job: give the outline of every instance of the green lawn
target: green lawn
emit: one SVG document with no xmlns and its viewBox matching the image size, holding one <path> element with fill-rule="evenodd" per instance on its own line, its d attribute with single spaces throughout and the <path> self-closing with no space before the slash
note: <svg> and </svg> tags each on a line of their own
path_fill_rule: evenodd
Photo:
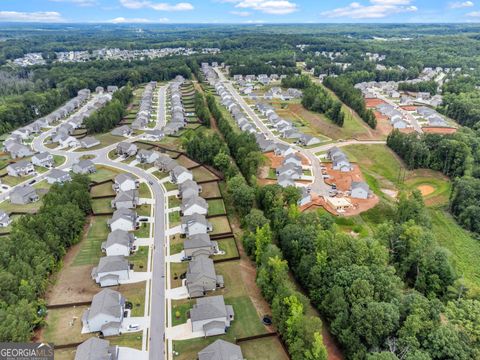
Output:
<svg viewBox="0 0 480 360">
<path fill-rule="evenodd" d="M 151 205 L 147 204 L 142 204 L 144 205 L 137 206 L 136 211 L 138 216 L 150 216 L 151 214 Z"/>
<path fill-rule="evenodd" d="M 111 197 L 113 198 L 92 199 L 91 204 L 92 202 L 92 209 L 94 213 L 94 214 L 109 213 L 113 213 L 113 210 L 111 206 L 111 201 L 115 198 Z"/>
<path fill-rule="evenodd" d="M 120 137 L 112 135 L 111 135 L 109 131 L 108 133 L 99 134 L 95 134 L 95 136 L 94 137 L 100 141 L 100 144 L 99 144 L 88 149 L 78 149 L 75 151 L 90 151 L 100 149 L 116 143 L 120 141 L 122 141 L 123 137 Z"/>
<path fill-rule="evenodd" d="M 133 266 L 133 270 L 136 271 L 143 272 L 147 271 L 147 267 L 149 248 L 148 246 L 140 246 L 134 254 L 128 257 L 129 262 L 134 265 Z"/>
<path fill-rule="evenodd" d="M 170 208 L 179 207 L 181 204 L 181 199 L 180 199 L 174 195 L 168 197 L 168 208 Z"/>
<path fill-rule="evenodd" d="M 142 198 L 150 198 L 152 197 L 151 192 L 147 184 L 142 182 L 139 186 L 139 197 Z"/>
<path fill-rule="evenodd" d="M 3 184 L 5 184 L 11 186 L 15 186 L 28 180 L 34 177 L 33 176 L 33 175 L 26 176 L 22 176 L 16 177 L 7 175 L 7 176 L 1 178 L 2 185 Z"/>
<path fill-rule="evenodd" d="M 270 179 L 275 179 L 273 180 L 277 179 L 276 173 L 275 169 L 271 168 L 269 168 L 268 174 L 267 178 Z"/>
<path fill-rule="evenodd" d="M 222 196 L 217 182 L 208 182 L 210 183 L 205 183 L 200 185 L 202 189 L 201 194 L 201 196 L 205 198 L 206 199 L 213 197 L 218 197 Z"/>
<path fill-rule="evenodd" d="M 176 235 L 172 235 L 170 238 L 170 253 L 171 255 L 179 253 L 183 250 L 184 245 L 184 241 L 177 233 Z"/>
<path fill-rule="evenodd" d="M 252 340 L 242 342 L 239 344 L 242 350 L 243 357 L 246 359 L 279 360 L 288 360 L 289 358 L 288 354 L 284 350 L 280 341 L 277 337 L 268 337 Z"/>
<path fill-rule="evenodd" d="M 216 199 L 212 200 L 208 200 L 208 215 L 212 216 L 217 215 L 222 215 L 226 213 L 225 207 L 224 203 L 222 199 Z"/>
<path fill-rule="evenodd" d="M 96 197 L 103 196 L 111 195 L 113 196 L 116 194 L 112 187 L 113 183 L 112 182 L 108 182 L 103 184 L 92 186 L 91 189 L 90 193 L 92 197 Z"/>
<path fill-rule="evenodd" d="M 174 212 L 170 212 L 168 215 L 169 219 L 169 224 L 170 228 L 180 225 L 181 221 L 180 211 L 174 211 Z"/>
<path fill-rule="evenodd" d="M 106 223 L 110 216 L 96 216 L 92 218 L 92 222 L 90 226 L 88 231 L 87 238 L 81 243 L 79 252 L 76 256 L 73 262 L 73 266 L 88 265 L 92 265 L 97 264 L 100 257 L 102 257 L 101 244 L 104 240 L 105 242 L 109 232 L 108 227 Z"/>
<path fill-rule="evenodd" d="M 65 157 L 63 156 L 57 155 L 53 155 L 54 163 L 55 166 L 57 167 L 61 165 L 65 162 Z"/>
<path fill-rule="evenodd" d="M 190 310 L 192 307 L 196 302 L 195 300 L 180 300 L 176 301 L 172 301 L 172 325 L 174 326 L 182 324 L 186 322 L 188 318 L 188 314 Z"/>
<path fill-rule="evenodd" d="M 169 174 L 166 172 L 156 171 L 151 174 L 153 175 L 159 179 L 160 180 L 168 176 Z"/>
<path fill-rule="evenodd" d="M 145 291 L 146 283 L 144 280 L 143 282 L 133 283 L 134 284 L 120 285 L 117 290 L 124 296 L 127 301 L 132 303 L 132 307 L 131 316 L 144 316 L 145 296 Z"/>
<path fill-rule="evenodd" d="M 170 263 L 171 283 L 171 288 L 173 288 L 180 287 L 182 283 L 182 279 L 180 279 L 180 275 L 186 272 L 188 267 L 188 266 L 187 262 L 183 262 L 179 263 Z"/>
<path fill-rule="evenodd" d="M 119 346 L 132 348 L 140 350 L 142 349 L 142 332 L 137 332 L 133 333 L 123 334 L 121 335 L 107 338 L 110 342 L 111 345 L 117 345 Z"/>
<path fill-rule="evenodd" d="M 480 268 L 478 265 L 478 259 L 480 259 L 480 242 L 472 237 L 469 233 L 460 227 L 455 221 L 452 216 L 442 209 L 432 209 L 429 210 L 432 221 L 433 233 L 439 244 L 450 251 L 452 260 L 459 276 L 462 277 L 466 284 L 470 289 L 470 293 L 471 297 L 480 295 Z"/>
<path fill-rule="evenodd" d="M 192 170 L 191 170 L 195 181 L 199 182 L 204 181 L 213 180 L 217 179 L 217 176 L 204 167 L 202 166 L 203 167 L 196 168 Z"/>
<path fill-rule="evenodd" d="M 148 238 L 150 235 L 150 224 L 148 223 L 143 223 L 145 222 L 141 223 L 139 229 L 135 231 L 135 236 L 137 236 L 139 238 Z"/>
<path fill-rule="evenodd" d="M 99 182 L 107 180 L 112 179 L 117 175 L 121 173 L 121 171 L 110 167 L 104 166 L 97 166 L 97 170 L 95 173 L 90 175 L 90 179 L 93 181 Z"/>
<path fill-rule="evenodd" d="M 237 257 L 239 254 L 236 245 L 235 240 L 232 236 L 232 238 L 223 239 L 217 241 L 219 246 L 220 250 L 225 252 L 225 254 L 223 255 L 216 255 L 214 256 L 214 260 L 222 259 L 231 258 Z"/>
<path fill-rule="evenodd" d="M 175 189 L 177 189 L 177 185 L 170 182 L 166 182 L 162 184 L 164 185 L 164 186 L 167 191 L 177 190 Z"/>
<path fill-rule="evenodd" d="M 213 230 L 211 234 L 218 234 L 222 233 L 231 232 L 231 228 L 227 217 L 226 216 L 222 216 L 222 217 L 209 218 L 208 220 L 213 226 Z"/>
</svg>

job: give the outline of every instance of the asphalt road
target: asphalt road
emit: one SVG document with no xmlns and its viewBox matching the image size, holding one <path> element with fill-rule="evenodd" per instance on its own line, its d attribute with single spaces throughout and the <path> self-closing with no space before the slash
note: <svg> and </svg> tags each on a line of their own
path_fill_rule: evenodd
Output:
<svg viewBox="0 0 480 360">
<path fill-rule="evenodd" d="M 165 255 L 164 251 L 165 227 L 165 193 L 157 178 L 137 167 L 120 162 L 113 161 L 108 158 L 108 153 L 115 148 L 115 144 L 96 150 L 88 150 L 76 152 L 60 149 L 48 149 L 44 144 L 45 139 L 50 136 L 54 128 L 42 133 L 32 141 L 32 148 L 39 152 L 48 152 L 54 155 L 64 156 L 67 160 L 57 169 L 68 169 L 84 155 L 91 155 L 95 157 L 91 160 L 96 164 L 114 167 L 135 175 L 141 179 L 145 180 L 152 191 L 155 202 L 154 209 L 154 218 L 153 229 L 154 245 L 152 253 L 152 271 L 150 295 L 150 317 L 149 338 L 147 342 L 149 346 L 149 360 L 163 360 L 165 356 L 165 344 L 164 340 L 165 330 Z M 161 129 L 165 123 L 165 112 L 160 110 L 155 128 Z M 159 103 L 161 109 L 165 104 L 165 94 L 166 86 L 159 88 Z M 132 142 L 141 138 L 137 136 L 127 139 L 119 137 L 119 141 L 125 141 Z M 48 172 L 35 176 L 36 181 L 42 180 Z M 10 191 L 0 194 L 0 200 L 4 200 L 8 195 Z M 25 183 L 33 180 L 29 179 Z"/>
<path fill-rule="evenodd" d="M 214 68 L 222 82 L 236 101 L 237 103 L 251 119 L 259 130 L 269 139 L 274 140 L 277 142 L 283 143 L 292 147 L 309 159 L 312 167 L 312 173 L 314 180 L 310 186 L 312 191 L 313 192 L 320 196 L 327 196 L 330 188 L 329 186 L 325 184 L 322 174 L 321 165 L 320 161 L 310 149 L 306 149 L 296 145 L 289 143 L 274 135 L 270 129 L 262 122 L 258 116 L 239 94 L 231 83 L 218 68 Z"/>
</svg>

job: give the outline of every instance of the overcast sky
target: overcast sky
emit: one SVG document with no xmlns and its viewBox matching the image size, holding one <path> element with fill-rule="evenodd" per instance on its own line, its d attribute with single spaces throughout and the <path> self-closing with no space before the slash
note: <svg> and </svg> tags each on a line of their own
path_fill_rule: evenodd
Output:
<svg viewBox="0 0 480 360">
<path fill-rule="evenodd" d="M 35 22 L 100 22 L 123 23 L 270 23 L 365 22 L 369 23 L 378 22 L 480 22 L 480 5 L 473 1 L 419 0 L 260 0 L 185 0 L 165 2 L 154 0 L 0 0 L 0 21 Z"/>
</svg>

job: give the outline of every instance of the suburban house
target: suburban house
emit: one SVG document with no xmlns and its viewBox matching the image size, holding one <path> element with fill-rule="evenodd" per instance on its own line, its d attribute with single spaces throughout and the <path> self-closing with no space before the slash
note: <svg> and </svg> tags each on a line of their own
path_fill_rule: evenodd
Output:
<svg viewBox="0 0 480 360">
<path fill-rule="evenodd" d="M 96 172 L 96 168 L 94 163 L 90 160 L 86 159 L 87 160 L 81 160 L 73 165 L 72 168 L 72 172 L 76 174 L 89 174 L 94 173 Z"/>
<path fill-rule="evenodd" d="M 117 209 L 113 214 L 112 218 L 108 220 L 108 224 L 111 230 L 112 231 L 119 230 L 130 231 L 134 231 L 137 227 L 137 215 L 135 211 L 128 209 Z"/>
<path fill-rule="evenodd" d="M 351 185 L 351 195 L 349 195 L 353 198 L 362 199 L 367 199 L 369 195 L 370 191 L 368 184 L 365 182 L 352 182 Z"/>
<path fill-rule="evenodd" d="M 123 209 L 121 208 L 131 209 L 136 208 L 139 202 L 139 195 L 138 190 L 134 189 L 135 190 L 119 191 L 117 194 L 114 200 L 112 200 L 111 204 L 112 208 L 117 209 Z"/>
<path fill-rule="evenodd" d="M 294 129 L 289 129 L 282 132 L 282 136 L 283 138 L 292 139 L 299 139 L 302 135 L 301 133 Z"/>
<path fill-rule="evenodd" d="M 206 233 L 201 233 L 199 234 L 191 235 L 185 240 L 183 244 L 184 248 L 184 255 L 186 258 L 190 258 L 194 256 L 204 255 L 209 256 L 219 252 L 217 241 L 211 241 L 210 236 Z"/>
<path fill-rule="evenodd" d="M 282 175 L 287 175 L 292 179 L 300 179 L 303 173 L 302 168 L 301 166 L 296 165 L 293 163 L 288 163 L 285 165 L 283 165 L 279 167 L 275 170 L 278 177 Z"/>
<path fill-rule="evenodd" d="M 315 145 L 321 143 L 320 139 L 317 138 L 313 136 L 307 134 L 303 134 L 299 137 L 298 142 L 299 144 L 305 146 L 310 146 Z"/>
<path fill-rule="evenodd" d="M 203 331 L 206 336 L 211 336 L 225 334 L 227 329 L 230 327 L 230 323 L 234 320 L 234 311 L 232 306 L 225 304 L 223 295 L 213 296 L 197 299 L 196 303 L 190 311 L 190 315 L 192 326 L 192 332 Z"/>
<path fill-rule="evenodd" d="M 26 176 L 34 173 L 35 171 L 33 164 L 29 161 L 24 160 L 11 164 L 7 166 L 7 172 L 9 176 L 17 177 L 22 176 Z"/>
<path fill-rule="evenodd" d="M 290 176 L 287 174 L 281 174 L 281 175 L 277 177 L 277 181 L 278 185 L 283 186 L 281 187 L 295 186 L 295 183 L 291 176 Z"/>
<path fill-rule="evenodd" d="M 334 170 L 338 170 L 343 172 L 347 172 L 353 170 L 353 168 L 345 153 L 337 147 L 333 147 L 329 149 L 327 153 L 327 157 L 332 161 L 332 169 Z"/>
<path fill-rule="evenodd" d="M 92 279 L 98 284 L 102 287 L 118 285 L 120 281 L 129 279 L 129 275 L 130 265 L 128 261 L 124 256 L 120 255 L 116 255 L 114 256 L 107 256 L 100 258 L 98 266 L 93 268 L 91 272 Z"/>
<path fill-rule="evenodd" d="M 202 189 L 195 181 L 191 180 L 187 180 L 180 184 L 179 189 L 179 193 L 178 197 L 183 198 L 189 198 L 194 196 L 198 196 Z"/>
<path fill-rule="evenodd" d="M 107 238 L 107 241 L 103 242 L 101 246 L 103 251 L 105 252 L 108 257 L 113 256 L 121 255 L 122 256 L 129 256 L 133 249 L 133 244 L 135 240 L 135 236 L 131 233 L 121 230 L 116 230 L 111 232 L 110 232 Z"/>
<path fill-rule="evenodd" d="M 178 184 L 182 184 L 184 181 L 189 180 L 193 180 L 193 176 L 191 172 L 184 167 L 180 165 L 178 165 L 170 172 L 171 178 L 173 183 Z"/>
<path fill-rule="evenodd" d="M 274 151 L 275 155 L 280 156 L 286 156 L 290 154 L 292 154 L 296 152 L 296 150 L 289 146 L 285 144 L 277 143 L 275 146 Z"/>
<path fill-rule="evenodd" d="M 14 143 L 9 147 L 8 151 L 12 159 L 21 158 L 29 156 L 33 154 L 33 151 L 28 146 L 18 143 Z"/>
<path fill-rule="evenodd" d="M 10 194 L 10 200 L 12 204 L 18 204 L 23 205 L 31 203 L 37 201 L 39 198 L 34 188 L 28 185 L 26 185 L 26 186 L 14 188 Z"/>
<path fill-rule="evenodd" d="M 33 165 L 42 167 L 46 168 L 50 168 L 53 167 L 54 163 L 54 159 L 52 155 L 50 153 L 46 152 L 41 152 L 43 153 L 38 153 L 32 156 L 31 161 Z"/>
<path fill-rule="evenodd" d="M 125 299 L 119 292 L 109 289 L 104 289 L 95 295 L 94 294 L 90 308 L 85 311 L 82 317 L 83 328 L 82 333 L 100 332 L 105 336 L 112 336 L 120 334 L 121 327 L 124 316 L 125 306 Z"/>
<path fill-rule="evenodd" d="M 46 179 L 49 184 L 60 183 L 60 184 L 71 181 L 71 177 L 69 173 L 68 172 L 56 169 L 53 169 L 47 174 Z"/>
<path fill-rule="evenodd" d="M 54 142 L 58 142 L 62 147 L 74 147 L 78 146 L 79 143 L 77 139 L 74 137 L 65 133 L 60 133 L 59 135 Z"/>
<path fill-rule="evenodd" d="M 204 296 L 209 291 L 213 291 L 219 288 L 224 288 L 224 283 L 223 276 L 219 275 L 216 275 L 213 260 L 203 254 L 198 256 L 194 256 L 188 264 L 185 283 L 190 297 L 197 297 Z"/>
<path fill-rule="evenodd" d="M 112 130 L 110 133 L 115 136 L 121 136 L 125 137 L 131 135 L 132 133 L 132 129 L 127 125 L 123 125 Z"/>
<path fill-rule="evenodd" d="M 114 180 L 113 188 L 116 192 L 123 191 L 134 190 L 138 188 L 138 179 L 136 178 L 132 175 L 128 173 L 124 173 L 117 175 Z"/>
<path fill-rule="evenodd" d="M 302 166 L 302 158 L 296 153 L 294 154 L 290 154 L 286 156 L 283 162 L 284 165 L 292 163 L 293 164 L 297 166 Z"/>
<path fill-rule="evenodd" d="M 256 141 L 259 147 L 262 152 L 268 152 L 273 151 L 275 147 L 275 143 L 271 140 L 267 139 L 261 134 L 257 134 L 256 137 Z"/>
<path fill-rule="evenodd" d="M 208 222 L 205 216 L 200 214 L 192 214 L 194 215 L 184 216 L 181 219 L 181 227 L 182 233 L 186 235 L 186 236 L 190 236 L 198 234 L 205 234 L 213 230 L 212 224 Z"/>
<path fill-rule="evenodd" d="M 90 136 L 87 136 L 85 137 L 79 141 L 82 148 L 91 148 L 95 146 L 100 144 L 100 141 L 94 137 Z"/>
<path fill-rule="evenodd" d="M 7 227 L 11 222 L 12 221 L 8 214 L 4 211 L 0 210 L 0 227 Z"/>
<path fill-rule="evenodd" d="M 301 206 L 305 205 L 311 202 L 312 200 L 311 194 L 310 193 L 307 188 L 303 187 L 301 189 L 301 194 L 300 198 L 297 202 L 298 205 Z"/>
<path fill-rule="evenodd" d="M 153 130 L 146 130 L 143 134 L 143 139 L 149 141 L 160 141 L 164 136 L 163 130 L 155 129 Z"/>
<path fill-rule="evenodd" d="M 116 345 L 110 345 L 109 341 L 95 337 L 91 337 L 85 341 L 77 347 L 74 360 L 118 360 L 119 354 L 119 347 Z"/>
<path fill-rule="evenodd" d="M 116 152 L 117 154 L 125 157 L 134 156 L 137 152 L 138 149 L 136 145 L 132 143 L 126 142 L 121 142 L 117 144 L 116 148 Z"/>
<path fill-rule="evenodd" d="M 178 164 L 178 163 L 167 155 L 165 154 L 160 154 L 156 161 L 155 160 L 155 165 L 160 171 L 165 172 L 169 172 L 175 168 Z"/>
<path fill-rule="evenodd" d="M 242 352 L 241 347 L 221 339 L 220 338 L 206 347 L 198 353 L 198 360 L 243 360 L 244 358 Z"/>
<path fill-rule="evenodd" d="M 181 214 L 184 216 L 195 214 L 195 213 L 205 215 L 208 213 L 208 204 L 206 200 L 201 197 L 197 196 L 192 196 L 188 198 L 182 198 L 182 203 L 180 208 L 181 210 Z"/>
<path fill-rule="evenodd" d="M 142 149 L 140 149 L 137 154 L 135 159 L 141 163 L 145 163 L 149 164 L 153 163 L 159 158 L 160 154 L 159 152 L 150 150 Z"/>
</svg>

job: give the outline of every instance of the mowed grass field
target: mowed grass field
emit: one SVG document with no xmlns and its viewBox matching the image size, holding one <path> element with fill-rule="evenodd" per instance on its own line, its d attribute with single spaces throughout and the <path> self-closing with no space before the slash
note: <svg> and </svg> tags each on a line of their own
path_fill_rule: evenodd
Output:
<svg viewBox="0 0 480 360">
<path fill-rule="evenodd" d="M 106 223 L 110 216 L 95 216 L 93 218 L 88 231 L 87 237 L 84 242 L 82 242 L 80 250 L 73 262 L 73 266 L 88 265 L 93 265 L 97 264 L 99 259 L 102 255 L 101 246 L 102 241 L 106 241 L 109 231 Z"/>
<path fill-rule="evenodd" d="M 395 190 L 407 190 L 420 189 L 424 195 L 424 200 L 430 214 L 432 222 L 432 232 L 438 243 L 449 251 L 451 260 L 458 274 L 469 288 L 471 296 L 480 295 L 480 268 L 477 261 L 480 257 L 480 242 L 471 236 L 471 234 L 460 227 L 446 209 L 451 189 L 451 182 L 441 173 L 426 169 L 406 170 L 402 161 L 385 145 L 351 145 L 343 148 L 352 160 L 358 163 L 366 179 L 373 191 L 382 198 L 379 204 L 374 208 L 358 216 L 343 220 L 339 219 L 337 226 L 348 232 L 353 231 L 365 236 L 372 233 L 376 225 L 388 219 L 394 199 L 383 194 L 381 189 L 385 188 Z"/>
</svg>

